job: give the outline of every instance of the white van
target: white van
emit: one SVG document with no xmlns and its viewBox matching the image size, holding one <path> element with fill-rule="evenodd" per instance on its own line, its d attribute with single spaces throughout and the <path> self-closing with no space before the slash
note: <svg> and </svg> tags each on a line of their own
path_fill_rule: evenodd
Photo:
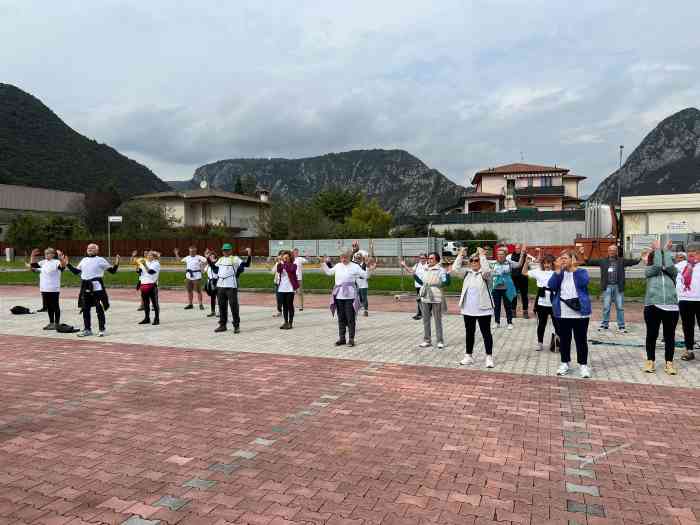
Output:
<svg viewBox="0 0 700 525">
<path fill-rule="evenodd" d="M 454 256 L 458 255 L 458 254 L 462 247 L 461 243 L 458 241 L 446 241 L 443 245 L 442 251 L 442 255 Z"/>
</svg>

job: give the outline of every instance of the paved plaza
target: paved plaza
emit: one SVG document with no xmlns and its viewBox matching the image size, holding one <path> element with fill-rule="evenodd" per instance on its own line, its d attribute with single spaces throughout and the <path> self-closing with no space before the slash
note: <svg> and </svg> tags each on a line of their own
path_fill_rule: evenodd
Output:
<svg viewBox="0 0 700 525">
<path fill-rule="evenodd" d="M 464 351 L 462 318 L 450 314 L 446 322 L 446 350 L 419 350 L 422 328 L 404 312 L 377 311 L 359 321 L 356 348 L 335 348 L 336 326 L 326 309 L 309 308 L 299 313 L 293 331 L 281 331 L 268 306 L 257 306 L 252 294 L 243 300 L 241 333 L 213 334 L 216 322 L 199 311 L 184 311 L 176 298 L 165 293 L 160 327 L 140 325 L 133 293 L 115 292 L 108 316 L 109 337 L 84 339 L 42 331 L 45 315 L 11 316 L 9 306 L 38 302 L 27 290 L 0 289 L 0 524 L 214 524 L 239 523 L 280 525 L 293 523 L 360 524 L 692 524 L 700 519 L 700 364 L 679 362 L 679 376 L 641 374 L 643 327 L 633 323 L 630 334 L 590 332 L 593 379 L 555 378 L 558 355 L 534 350 L 535 322 L 518 319 L 514 330 L 495 332 L 496 370 L 483 369 L 483 347 L 476 347 L 477 365 L 468 369 L 457 365 Z M 80 325 L 73 293 L 65 291 L 64 321 Z"/>
</svg>

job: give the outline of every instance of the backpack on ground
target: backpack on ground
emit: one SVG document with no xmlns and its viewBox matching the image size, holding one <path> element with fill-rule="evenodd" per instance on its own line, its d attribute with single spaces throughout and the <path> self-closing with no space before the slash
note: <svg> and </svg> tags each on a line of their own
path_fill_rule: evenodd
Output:
<svg viewBox="0 0 700 525">
<path fill-rule="evenodd" d="M 10 310 L 12 314 L 17 315 L 21 315 L 30 314 L 32 313 L 29 308 L 28 308 L 21 306 L 13 306 Z"/>
<path fill-rule="evenodd" d="M 79 329 L 71 325 L 61 323 L 56 327 L 56 331 L 59 333 L 75 333 L 80 331 Z"/>
</svg>

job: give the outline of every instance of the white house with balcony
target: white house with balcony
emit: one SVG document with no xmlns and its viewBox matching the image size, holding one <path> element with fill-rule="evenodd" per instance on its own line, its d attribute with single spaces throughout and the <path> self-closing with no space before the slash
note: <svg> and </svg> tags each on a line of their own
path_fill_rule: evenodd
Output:
<svg viewBox="0 0 700 525">
<path fill-rule="evenodd" d="M 177 226 L 190 227 L 213 225 L 221 225 L 238 230 L 240 235 L 251 237 L 257 237 L 260 222 L 271 205 L 269 190 L 258 190 L 256 197 L 208 188 L 182 191 L 173 191 L 147 194 L 136 196 L 132 200 L 152 202 L 167 209 L 169 214 L 178 221 Z"/>
</svg>

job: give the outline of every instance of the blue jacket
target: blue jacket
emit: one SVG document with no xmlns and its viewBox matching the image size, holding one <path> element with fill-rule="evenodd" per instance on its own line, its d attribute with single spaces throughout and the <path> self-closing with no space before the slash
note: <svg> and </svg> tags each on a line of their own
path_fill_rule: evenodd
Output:
<svg viewBox="0 0 700 525">
<path fill-rule="evenodd" d="M 573 272 L 573 277 L 581 307 L 580 313 L 584 316 L 591 315 L 591 301 L 588 293 L 589 275 L 586 270 L 579 268 Z M 563 272 L 554 272 L 548 283 L 547 287 L 552 290 L 552 303 L 554 316 L 558 318 L 561 317 L 561 304 L 560 293 L 563 276 Z"/>
</svg>

